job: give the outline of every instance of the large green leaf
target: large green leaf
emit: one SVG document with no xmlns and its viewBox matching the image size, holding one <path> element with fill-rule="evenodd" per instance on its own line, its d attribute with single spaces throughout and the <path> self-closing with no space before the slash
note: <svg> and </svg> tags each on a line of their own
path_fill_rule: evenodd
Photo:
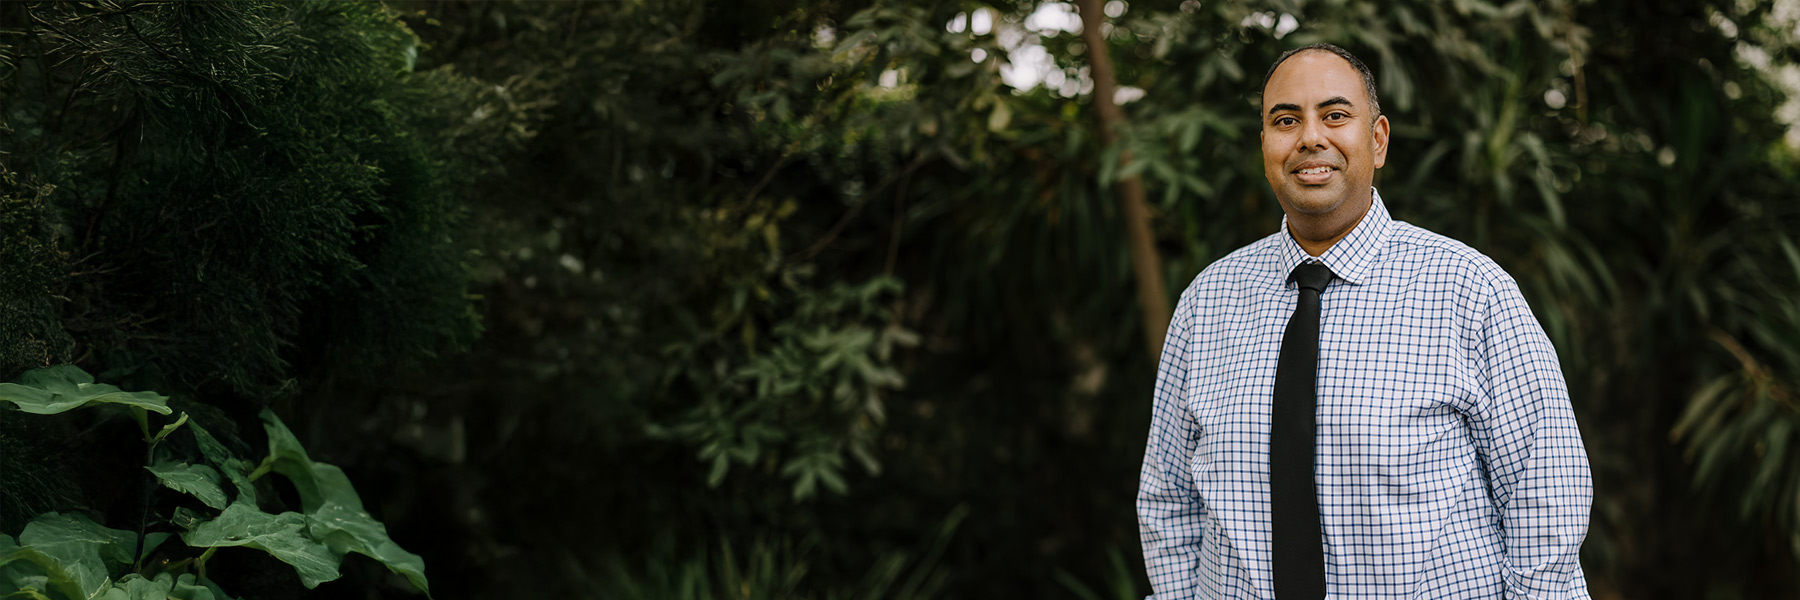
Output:
<svg viewBox="0 0 1800 600">
<path fill-rule="evenodd" d="M 166 575 L 155 580 L 148 579 L 136 574 L 128 574 L 120 579 L 110 590 L 99 596 L 97 600 L 166 600 L 172 587 L 172 580 Z"/>
<path fill-rule="evenodd" d="M 25 372 L 16 383 L 0 383 L 0 401 L 10 401 L 25 412 L 35 414 L 56 414 L 91 404 L 122 404 L 167 415 L 173 412 L 167 404 L 167 397 L 151 392 L 125 392 L 112 385 L 95 383 L 92 375 L 73 365 L 59 365 Z"/>
<path fill-rule="evenodd" d="M 231 596 L 227 595 L 211 580 L 196 581 L 195 577 L 190 574 L 183 574 L 176 580 L 169 597 L 176 600 L 234 600 Z"/>
<path fill-rule="evenodd" d="M 137 562 L 141 563 L 146 558 L 170 537 L 174 535 L 167 532 L 152 532 L 145 535 L 138 551 Z"/>
<path fill-rule="evenodd" d="M 184 574 L 175 580 L 168 597 L 174 600 L 236 600 L 226 594 L 212 580 L 197 580 L 193 574 Z M 164 574 L 158 576 L 159 580 L 169 575 Z"/>
<path fill-rule="evenodd" d="M 37 598 L 56 589 L 63 597 L 79 597 L 80 587 L 52 560 L 33 549 L 14 549 L 0 553 L 0 594 L 9 599 L 15 597 Z"/>
<path fill-rule="evenodd" d="M 94 598 L 112 587 L 111 564 L 130 564 L 135 556 L 136 536 L 130 532 L 106 528 L 79 514 L 62 514 L 53 512 L 40 515 L 27 524 L 15 544 L 9 538 L 0 543 L 0 594 L 30 589 L 83 599 Z"/>
<path fill-rule="evenodd" d="M 226 508 L 228 500 L 221 484 L 221 474 L 208 465 L 199 465 L 169 461 L 165 461 L 145 468 L 155 475 L 162 484 L 172 489 L 193 495 L 209 507 L 222 510 Z"/>
<path fill-rule="evenodd" d="M 270 442 L 270 454 L 253 472 L 246 476 L 243 462 L 235 458 L 213 435 L 196 424 L 190 424 L 202 454 L 219 469 L 216 474 L 233 481 L 239 496 L 215 519 L 185 523 L 190 530 L 181 537 L 190 545 L 200 547 L 244 546 L 263 550 L 295 567 L 305 585 L 312 587 L 339 577 L 338 568 L 344 556 L 352 551 L 374 558 L 428 592 L 421 558 L 403 550 L 388 537 L 384 526 L 367 514 L 347 477 L 336 466 L 312 462 L 293 434 L 270 412 L 263 415 Z M 270 514 L 257 509 L 251 479 L 269 471 L 279 473 L 293 481 L 300 494 L 305 514 L 293 512 Z M 174 479 L 181 485 L 202 488 L 220 485 L 217 478 L 208 479 L 209 469 L 194 468 Z M 173 465 L 158 465 L 169 467 L 163 471 L 151 468 L 167 484 L 208 500 L 200 494 L 172 483 L 163 473 L 177 473 Z"/>
<path fill-rule="evenodd" d="M 256 497 L 254 487 L 247 476 L 246 461 L 235 457 L 220 441 L 197 423 L 190 423 L 188 429 L 192 431 L 201 454 L 210 462 L 217 467 L 224 477 L 232 482 L 238 494 L 235 501 L 254 503 Z"/>
<path fill-rule="evenodd" d="M 125 576 L 110 590 L 95 600 L 231 600 L 230 596 L 224 594 L 210 581 L 198 582 L 193 574 L 182 574 L 178 579 L 167 573 L 159 574 L 154 580 L 145 578 L 134 573 Z"/>
<path fill-rule="evenodd" d="M 307 535 L 307 517 L 298 513 L 290 512 L 271 514 L 260 511 L 252 503 L 241 500 L 227 507 L 217 518 L 196 524 L 181 536 L 188 545 L 196 547 L 227 547 L 240 546 L 262 550 L 294 567 L 306 587 L 310 588 L 337 578 L 341 556 Z"/>
<path fill-rule="evenodd" d="M 264 411 L 261 416 L 268 434 L 270 454 L 258 470 L 272 470 L 290 479 L 298 490 L 307 519 L 307 529 L 313 538 L 324 543 L 339 557 L 352 552 L 364 555 L 379 561 L 430 596 L 422 558 L 403 549 L 391 539 L 384 526 L 367 512 L 347 476 L 336 466 L 312 461 L 293 434 L 272 412 Z"/>
<path fill-rule="evenodd" d="M 47 593 L 54 591 L 63 597 L 80 597 L 80 587 L 63 567 L 53 559 L 32 548 L 22 548 L 9 536 L 0 533 L 0 598 L 47 598 Z"/>
<path fill-rule="evenodd" d="M 308 531 L 317 539 L 322 541 L 340 556 L 352 552 L 364 555 L 383 563 L 392 571 L 403 576 L 416 587 L 429 595 L 429 585 L 424 573 L 423 558 L 407 551 L 391 540 L 383 524 L 375 520 L 368 513 L 339 504 L 328 504 L 307 514 Z M 321 465 L 335 471 L 336 467 Z"/>
</svg>

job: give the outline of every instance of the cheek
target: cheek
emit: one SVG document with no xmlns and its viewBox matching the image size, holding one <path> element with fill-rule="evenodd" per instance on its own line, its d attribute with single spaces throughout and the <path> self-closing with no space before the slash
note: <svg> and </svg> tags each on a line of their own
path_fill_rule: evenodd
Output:
<svg viewBox="0 0 1800 600">
<path fill-rule="evenodd" d="M 1263 150 L 1263 164 L 1265 176 L 1272 183 L 1276 181 L 1279 172 L 1283 170 L 1285 159 L 1277 154 L 1270 152 L 1266 146 Z"/>
<path fill-rule="evenodd" d="M 1362 162 L 1362 165 L 1352 165 L 1352 169 L 1364 166 L 1379 167 L 1382 160 L 1379 155 L 1372 136 L 1358 134 L 1354 132 L 1345 131 L 1343 136 L 1336 141 L 1342 142 L 1339 147 L 1349 150 L 1346 157 L 1351 163 Z"/>
</svg>

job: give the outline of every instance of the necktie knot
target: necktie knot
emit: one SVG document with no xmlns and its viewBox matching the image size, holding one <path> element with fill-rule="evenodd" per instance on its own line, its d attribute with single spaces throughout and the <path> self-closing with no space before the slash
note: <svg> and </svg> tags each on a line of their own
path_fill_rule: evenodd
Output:
<svg viewBox="0 0 1800 600">
<path fill-rule="evenodd" d="M 1324 290 L 1334 275 L 1330 269 L 1322 264 L 1315 262 L 1305 262 L 1296 267 L 1291 273 L 1289 280 L 1295 282 L 1300 289 L 1310 289 L 1320 292 Z"/>
</svg>

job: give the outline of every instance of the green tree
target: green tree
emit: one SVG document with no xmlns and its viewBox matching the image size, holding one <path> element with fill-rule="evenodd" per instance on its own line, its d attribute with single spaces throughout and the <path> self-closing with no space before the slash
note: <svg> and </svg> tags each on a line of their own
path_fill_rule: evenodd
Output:
<svg viewBox="0 0 1800 600">
<path fill-rule="evenodd" d="M 1395 126 L 1390 166 L 1378 182 L 1396 216 L 1469 242 L 1515 274 L 1561 353 L 1595 468 L 1598 499 L 1585 559 L 1597 596 L 1785 596 L 1795 592 L 1795 379 L 1800 370 L 1792 147 L 1784 145 L 1786 92 L 1770 74 L 1792 67 L 1791 14 L 1757 3 L 1201 1 L 1086 2 L 1088 15 L 1058 2 L 677 2 L 265 3 L 0 3 L 0 128 L 5 276 L 2 364 L 13 370 L 72 360 L 134 385 L 191 395 L 242 419 L 259 398 L 306 411 L 303 436 L 361 464 L 405 513 L 394 529 L 439 536 L 451 588 L 498 593 L 711 593 L 706 581 L 800 597 L 1139 593 L 1131 504 L 1155 366 L 1141 335 L 1154 316 L 1114 185 L 1140 181 L 1167 300 L 1209 262 L 1276 229 L 1280 218 L 1252 150 L 1258 75 L 1287 47 L 1332 40 L 1370 59 Z M 1096 106 L 1097 78 L 1117 80 L 1124 126 L 1109 143 Z M 52 505 L 76 491 L 45 488 L 31 501 Z"/>
<path fill-rule="evenodd" d="M 0 252 L 1 381 L 31 368 L 75 363 L 129 388 L 170 392 L 178 409 L 213 431 L 244 459 L 253 459 L 259 409 L 327 406 L 335 381 L 367 382 L 468 344 L 480 330 L 468 288 L 464 184 L 491 172 L 495 159 L 520 138 L 515 111 L 490 89 L 449 70 L 417 71 L 418 40 L 390 9 L 381 4 L 317 2 L 29 2 L 0 5 Z M 130 457 L 111 420 L 0 416 L 0 532 L 19 536 L 31 516 L 81 510 L 108 526 L 142 528 L 169 518 L 169 505 Z M 269 598 L 301 593 L 293 574 L 249 558 L 233 575 L 249 583 L 233 591 Z"/>
<path fill-rule="evenodd" d="M 1774 117 L 1782 92 L 1741 60 L 1743 42 L 1779 59 L 1788 51 L 1765 6 L 1471 1 L 1454 3 L 1130 2 L 1103 33 L 1121 85 L 1142 89 L 1118 144 L 1104 145 L 1081 84 L 1094 38 L 1032 20 L 1041 3 L 472 5 L 420 6 L 442 29 L 423 29 L 444 58 L 478 77 L 541 89 L 547 111 L 528 176 L 499 185 L 491 219 L 510 232 L 490 276 L 495 349 L 526 358 L 504 372 L 538 372 L 557 403 L 575 397 L 592 424 L 520 425 L 552 439 L 597 436 L 602 456 L 655 456 L 611 472 L 670 498 L 648 503 L 613 495 L 605 531 L 643 532 L 627 514 L 703 515 L 693 533 L 826 535 L 847 573 L 869 558 L 854 546 L 903 540 L 960 501 L 972 509 L 945 557 L 966 593 L 1055 592 L 1054 564 L 1089 582 L 1106 577 L 1104 548 L 1136 548 L 1128 510 L 1152 366 L 1133 341 L 1140 321 L 1124 226 L 1108 186 L 1136 176 L 1146 187 L 1170 298 L 1204 264 L 1275 229 L 1279 218 L 1251 151 L 1257 76 L 1286 47 L 1333 40 L 1371 59 L 1396 128 L 1393 164 L 1379 183 L 1399 216 L 1472 243 L 1515 273 L 1562 352 L 1594 457 L 1600 497 L 1587 556 L 1597 591 L 1621 594 L 1781 594 L 1796 584 L 1778 575 L 1793 561 L 1779 523 L 1785 459 L 1788 308 L 1785 237 L 1795 218 L 1779 199 L 1793 171 Z M 793 342 L 796 299 L 882 273 L 905 284 L 866 328 L 917 331 L 921 343 L 891 358 L 907 387 L 883 394 L 884 420 L 867 429 L 814 428 L 813 416 L 751 394 L 732 375 Z M 794 501 L 802 470 L 782 468 L 803 455 L 821 466 L 855 465 L 859 439 L 886 439 L 872 457 L 883 469 L 838 470 L 847 494 Z M 999 76 L 1009 58 L 1023 61 L 1036 45 L 1065 85 L 1016 90 Z M 1691 491 L 1695 480 L 1729 482 L 1751 519 L 1714 518 L 1716 502 Z M 1661 566 L 1736 556 L 1707 580 Z M 1669 439 L 1692 394 L 1706 390 L 1682 436 L 1698 463 Z M 805 385 L 807 367 L 760 369 L 772 382 Z M 841 462 L 807 453 L 798 439 L 833 440 Z"/>
</svg>

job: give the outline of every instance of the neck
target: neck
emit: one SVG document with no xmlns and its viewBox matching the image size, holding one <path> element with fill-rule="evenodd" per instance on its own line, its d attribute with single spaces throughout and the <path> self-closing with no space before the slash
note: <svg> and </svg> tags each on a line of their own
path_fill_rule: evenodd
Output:
<svg viewBox="0 0 1800 600">
<path fill-rule="evenodd" d="M 1372 207 L 1373 199 L 1372 195 L 1364 200 L 1360 210 L 1333 211 L 1326 214 L 1299 214 L 1292 212 L 1287 213 L 1289 234 L 1309 256 L 1317 257 L 1321 256 L 1354 229 Z"/>
</svg>

